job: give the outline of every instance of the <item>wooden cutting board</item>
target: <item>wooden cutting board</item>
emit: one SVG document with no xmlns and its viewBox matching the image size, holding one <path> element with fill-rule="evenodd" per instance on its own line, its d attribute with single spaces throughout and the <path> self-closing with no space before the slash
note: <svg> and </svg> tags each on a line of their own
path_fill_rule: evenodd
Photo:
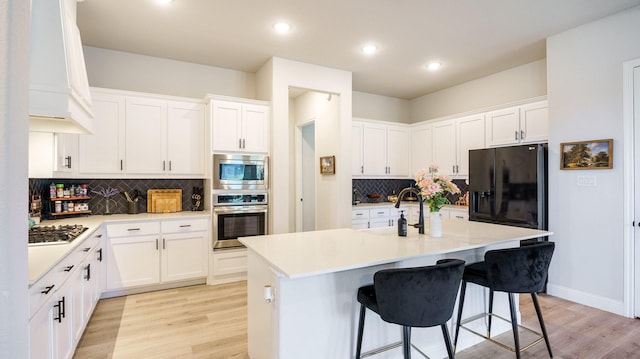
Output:
<svg viewBox="0 0 640 359">
<path fill-rule="evenodd" d="M 149 213 L 163 213 L 178 212 L 182 211 L 182 189 L 151 189 L 147 191 L 147 208 Z"/>
</svg>

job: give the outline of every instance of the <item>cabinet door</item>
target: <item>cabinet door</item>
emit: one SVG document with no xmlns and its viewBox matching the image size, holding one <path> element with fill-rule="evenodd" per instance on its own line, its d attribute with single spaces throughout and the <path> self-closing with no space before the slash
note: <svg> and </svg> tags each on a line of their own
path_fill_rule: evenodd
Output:
<svg viewBox="0 0 640 359">
<path fill-rule="evenodd" d="M 124 131 L 125 119 L 125 97 L 116 95 L 104 94 L 94 91 L 92 94 L 93 101 L 94 123 L 94 135 L 79 135 L 78 168 L 78 174 L 118 174 L 123 172 L 124 148 L 124 143 L 125 135 Z"/>
<path fill-rule="evenodd" d="M 451 175 L 455 175 L 456 155 L 456 139 L 455 120 L 436 122 L 433 126 L 433 137 L 434 141 L 433 152 L 433 162 L 439 166 L 439 174 Z"/>
<path fill-rule="evenodd" d="M 204 277 L 207 277 L 208 254 L 207 245 L 209 236 L 207 232 L 191 232 L 193 233 L 173 234 L 163 234 L 162 243 L 161 265 L 162 271 L 161 278 L 162 282 L 166 282 Z"/>
<path fill-rule="evenodd" d="M 242 146 L 242 151 L 264 153 L 268 152 L 268 138 L 267 134 L 268 112 L 268 108 L 264 106 L 250 105 L 243 105 L 242 110 L 241 132 Z"/>
<path fill-rule="evenodd" d="M 427 169 L 433 161 L 432 125 L 428 124 L 424 124 L 413 128 L 411 131 L 411 149 L 410 153 L 411 159 L 411 163 L 410 174 L 413 175 L 417 171 L 421 169 Z"/>
<path fill-rule="evenodd" d="M 241 131 L 242 105 L 237 103 L 222 101 L 213 101 L 211 106 L 212 118 L 212 141 L 213 151 L 240 151 L 240 140 L 239 135 Z"/>
<path fill-rule="evenodd" d="M 166 128 L 167 106 L 166 101 L 154 99 L 127 97 L 126 102 L 125 149 L 125 169 L 128 174 L 160 174 L 165 172 L 167 167 L 166 158 Z"/>
<path fill-rule="evenodd" d="M 106 253 L 106 290 L 113 290 L 151 284 L 156 284 L 160 282 L 160 260 L 159 235 L 144 236 L 113 238 L 107 239 L 108 247 Z"/>
<path fill-rule="evenodd" d="M 363 126 L 363 157 L 364 175 L 387 175 L 387 149 L 386 125 L 382 125 L 365 123 Z"/>
<path fill-rule="evenodd" d="M 29 326 L 30 358 L 35 359 L 51 359 L 55 358 L 54 354 L 55 344 L 55 339 L 54 325 L 58 325 L 57 320 L 54 324 L 54 317 L 57 317 L 58 312 L 58 308 L 53 306 L 57 304 L 57 299 L 54 294 L 33 316 L 29 322 Z"/>
<path fill-rule="evenodd" d="M 450 209 L 449 212 L 449 217 L 450 219 L 463 220 L 468 220 L 468 210 Z"/>
<path fill-rule="evenodd" d="M 55 160 L 54 165 L 54 171 L 57 172 L 56 177 L 59 177 L 60 174 L 65 175 L 73 174 L 77 165 L 77 150 L 78 136 L 77 134 L 55 133 L 54 136 Z"/>
<path fill-rule="evenodd" d="M 204 109 L 202 105 L 197 103 L 169 101 L 168 105 L 167 128 L 167 158 L 168 164 L 166 169 L 169 174 L 186 174 L 203 175 L 205 166 L 204 159 L 205 152 L 204 119 Z"/>
<path fill-rule="evenodd" d="M 70 278 L 58 289 L 57 294 L 58 303 L 56 304 L 60 307 L 54 309 L 56 316 L 54 317 L 54 330 L 56 334 L 55 341 L 57 344 L 57 359 L 70 359 L 73 354 L 73 322 L 74 306 L 80 305 L 75 302 L 75 287 L 73 273 Z M 56 314 L 61 314 L 60 320 L 55 320 L 59 316 Z"/>
<path fill-rule="evenodd" d="M 410 146 L 409 141 L 410 137 L 408 128 L 399 126 L 387 126 L 387 165 L 388 169 L 387 174 L 394 176 L 406 177 L 409 176 L 409 156 Z"/>
<path fill-rule="evenodd" d="M 539 102 L 533 103 L 521 106 L 520 111 L 521 117 L 520 121 L 521 131 L 521 139 L 523 143 L 544 142 L 548 140 L 548 110 L 547 101 L 541 101 Z"/>
<path fill-rule="evenodd" d="M 90 301 L 88 300 L 91 296 L 90 283 L 88 279 L 91 269 L 91 258 L 86 257 L 78 266 L 73 276 L 69 279 L 70 283 L 73 287 L 73 302 L 72 308 L 67 308 L 67 310 L 72 309 L 71 313 L 72 331 L 72 344 L 73 348 L 80 339 L 83 333 L 85 325 L 88 320 L 88 316 L 85 309 L 90 307 Z"/>
<path fill-rule="evenodd" d="M 482 114 L 457 119 L 457 152 L 457 161 L 455 174 L 465 176 L 469 175 L 469 150 L 476 149 L 481 149 L 485 147 L 485 122 L 484 115 Z"/>
<path fill-rule="evenodd" d="M 352 124 L 352 175 L 362 175 L 364 171 L 363 162 L 363 127 L 362 123 L 356 123 L 355 120 Z"/>
<path fill-rule="evenodd" d="M 519 107 L 512 107 L 489 112 L 485 114 L 486 122 L 486 146 L 498 146 L 518 143 L 520 136 L 520 112 Z"/>
</svg>

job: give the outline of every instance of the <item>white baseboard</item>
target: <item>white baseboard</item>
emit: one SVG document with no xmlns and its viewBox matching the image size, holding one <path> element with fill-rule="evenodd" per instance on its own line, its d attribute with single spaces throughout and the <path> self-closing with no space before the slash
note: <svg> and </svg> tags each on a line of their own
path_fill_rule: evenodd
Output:
<svg viewBox="0 0 640 359">
<path fill-rule="evenodd" d="M 615 314 L 625 316 L 624 304 L 622 301 L 618 301 L 584 292 L 562 286 L 556 285 L 549 283 L 547 286 L 547 294 L 588 306 Z"/>
</svg>

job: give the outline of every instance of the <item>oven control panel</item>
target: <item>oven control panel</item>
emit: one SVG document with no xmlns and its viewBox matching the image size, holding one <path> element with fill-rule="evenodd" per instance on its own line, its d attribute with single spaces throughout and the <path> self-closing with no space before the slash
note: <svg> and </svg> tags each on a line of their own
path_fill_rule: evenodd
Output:
<svg viewBox="0 0 640 359">
<path fill-rule="evenodd" d="M 212 200 L 214 206 L 243 205 L 252 205 L 261 204 L 265 205 L 268 204 L 267 199 L 267 193 L 217 193 L 213 195 L 213 202 Z"/>
</svg>

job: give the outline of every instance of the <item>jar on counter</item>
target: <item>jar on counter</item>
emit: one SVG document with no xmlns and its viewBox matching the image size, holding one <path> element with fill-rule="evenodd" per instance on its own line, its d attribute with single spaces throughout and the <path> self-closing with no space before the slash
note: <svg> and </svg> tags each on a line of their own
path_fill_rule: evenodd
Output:
<svg viewBox="0 0 640 359">
<path fill-rule="evenodd" d="M 56 184 L 56 197 L 61 198 L 65 197 L 64 196 L 64 184 Z"/>
</svg>

